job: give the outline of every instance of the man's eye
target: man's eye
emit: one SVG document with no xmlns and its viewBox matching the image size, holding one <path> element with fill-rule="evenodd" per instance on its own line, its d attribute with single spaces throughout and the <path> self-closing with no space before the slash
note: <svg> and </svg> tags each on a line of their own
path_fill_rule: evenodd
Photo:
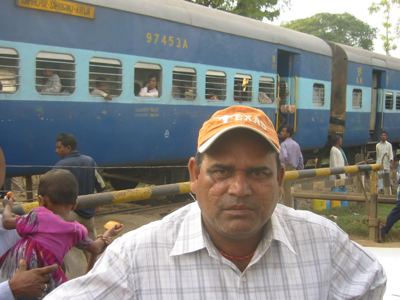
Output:
<svg viewBox="0 0 400 300">
<path fill-rule="evenodd" d="M 270 176 L 270 172 L 269 172 L 265 170 L 253 170 L 249 173 L 252 174 L 250 175 L 256 178 L 268 178 Z"/>
<path fill-rule="evenodd" d="M 211 176 L 216 179 L 221 179 L 229 177 L 230 173 L 229 170 L 223 169 L 213 169 L 215 170 L 211 170 L 210 173 Z"/>
</svg>

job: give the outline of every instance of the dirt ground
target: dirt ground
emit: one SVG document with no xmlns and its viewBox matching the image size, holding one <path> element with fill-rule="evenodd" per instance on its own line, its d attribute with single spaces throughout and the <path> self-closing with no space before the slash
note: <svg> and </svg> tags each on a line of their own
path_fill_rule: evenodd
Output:
<svg viewBox="0 0 400 300">
<path fill-rule="evenodd" d="M 105 215 L 97 216 L 95 220 L 97 232 L 101 234 L 104 230 L 103 225 L 111 220 L 120 222 L 124 224 L 124 228 L 122 234 L 142 226 L 146 224 L 160 219 L 167 214 L 171 212 L 179 207 L 179 204 L 176 208 L 166 209 L 151 210 L 147 212 L 133 213 L 121 213 L 109 215 Z M 392 242 L 378 243 L 365 239 L 365 237 L 351 236 L 351 239 L 355 241 L 361 245 L 367 247 L 375 247 L 396 248 L 400 248 L 400 242 Z"/>
</svg>

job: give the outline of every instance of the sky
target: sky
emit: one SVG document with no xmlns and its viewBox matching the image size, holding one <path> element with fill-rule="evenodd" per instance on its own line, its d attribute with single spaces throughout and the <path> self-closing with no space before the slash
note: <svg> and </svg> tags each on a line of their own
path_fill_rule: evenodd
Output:
<svg viewBox="0 0 400 300">
<path fill-rule="evenodd" d="M 374 0 L 291 0 L 291 5 L 290 9 L 286 8 L 282 10 L 279 18 L 272 23 L 279 26 L 283 22 L 310 17 L 318 13 L 326 12 L 336 14 L 344 13 L 346 12 L 367 23 L 372 27 L 378 28 L 378 38 L 374 42 L 374 52 L 384 54 L 382 43 L 379 39 L 379 35 L 384 33 L 382 24 L 382 14 L 378 13 L 371 15 L 369 13 L 368 8 Z M 391 52 L 392 56 L 400 58 L 400 40 L 396 40 L 399 48 Z M 400 9 L 396 9 L 396 15 L 400 17 Z"/>
</svg>

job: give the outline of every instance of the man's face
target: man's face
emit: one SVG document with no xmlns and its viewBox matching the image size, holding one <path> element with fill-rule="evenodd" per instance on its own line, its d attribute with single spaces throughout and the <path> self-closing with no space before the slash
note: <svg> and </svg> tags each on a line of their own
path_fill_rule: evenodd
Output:
<svg viewBox="0 0 400 300">
<path fill-rule="evenodd" d="M 343 144 L 343 140 L 340 136 L 338 139 L 338 146 L 340 146 L 340 148 Z"/>
<path fill-rule="evenodd" d="M 383 142 L 387 141 L 388 136 L 387 135 L 386 133 L 382 133 L 380 137 L 381 141 Z"/>
<path fill-rule="evenodd" d="M 281 195 L 281 187 L 283 179 L 283 169 L 277 170 L 276 153 L 271 151 L 259 137 L 249 132 L 228 133 L 219 139 L 204 156 L 200 167 L 197 166 L 193 158 L 189 162 L 189 170 L 191 178 L 192 190 L 196 195 L 197 200 L 202 212 L 202 218 L 205 226 L 212 239 L 236 240 L 257 239 L 261 236 L 263 227 L 269 220 Z"/>
<path fill-rule="evenodd" d="M 48 69 L 45 69 L 44 71 L 44 75 L 45 77 L 49 77 L 53 75 L 53 71 Z"/>
<path fill-rule="evenodd" d="M 155 77 L 151 77 L 153 78 L 150 78 L 148 84 L 148 88 L 149 90 L 153 89 L 157 87 L 157 81 Z"/>
<path fill-rule="evenodd" d="M 69 146 L 65 146 L 59 141 L 57 141 L 56 144 L 56 152 L 58 156 L 62 158 L 69 154 L 71 151 L 71 147 Z"/>
<path fill-rule="evenodd" d="M 289 136 L 286 128 L 282 128 L 280 132 L 280 137 L 281 135 L 282 140 L 284 140 Z"/>
</svg>

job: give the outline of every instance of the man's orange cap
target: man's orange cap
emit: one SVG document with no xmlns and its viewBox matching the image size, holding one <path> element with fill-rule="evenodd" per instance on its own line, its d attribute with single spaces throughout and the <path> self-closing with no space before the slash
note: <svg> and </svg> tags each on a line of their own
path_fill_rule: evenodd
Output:
<svg viewBox="0 0 400 300">
<path fill-rule="evenodd" d="M 211 116 L 209 120 L 205 121 L 199 132 L 198 141 L 198 152 L 203 153 L 221 136 L 232 129 L 243 128 L 251 130 L 259 134 L 268 141 L 276 152 L 279 153 L 280 147 L 278 136 L 276 131 L 271 121 L 266 114 L 262 111 L 253 107 L 236 105 L 217 111 Z"/>
</svg>

